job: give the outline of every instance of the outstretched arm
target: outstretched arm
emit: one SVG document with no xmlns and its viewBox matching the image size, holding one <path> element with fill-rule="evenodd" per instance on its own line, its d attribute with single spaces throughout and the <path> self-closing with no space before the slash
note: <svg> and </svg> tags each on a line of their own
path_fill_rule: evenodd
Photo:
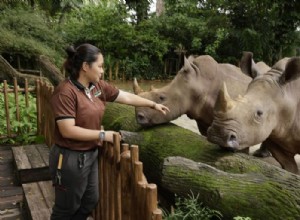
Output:
<svg viewBox="0 0 300 220">
<path fill-rule="evenodd" d="M 150 107 L 163 113 L 164 114 L 165 114 L 170 111 L 169 108 L 163 105 L 141 97 L 131 93 L 120 90 L 119 94 L 115 101 L 115 102 L 123 104 L 131 105 L 137 107 Z"/>
</svg>

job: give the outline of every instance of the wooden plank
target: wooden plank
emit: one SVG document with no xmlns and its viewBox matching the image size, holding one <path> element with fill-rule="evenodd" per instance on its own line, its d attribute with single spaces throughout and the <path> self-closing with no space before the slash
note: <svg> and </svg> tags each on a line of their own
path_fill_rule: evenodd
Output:
<svg viewBox="0 0 300 220">
<path fill-rule="evenodd" d="M 14 184 L 14 180 L 12 176 L 7 176 L 9 177 L 0 177 L 0 186 L 6 186 L 13 185 Z"/>
<path fill-rule="evenodd" d="M 17 195 L 23 195 L 23 192 L 22 187 L 18 186 L 3 186 L 1 187 L 0 188 L 0 197 L 7 197 Z"/>
<path fill-rule="evenodd" d="M 15 208 L 19 206 L 19 203 L 23 201 L 23 195 L 14 195 L 16 196 L 4 197 L 0 197 L 0 210 L 8 209 L 13 208 Z"/>
<path fill-rule="evenodd" d="M 30 164 L 31 164 L 31 168 L 37 168 L 46 167 L 46 165 L 43 160 L 38 150 L 37 151 L 37 147 L 39 147 L 39 145 L 28 145 L 23 147 L 25 151 Z"/>
<path fill-rule="evenodd" d="M 49 166 L 49 155 L 50 151 L 49 147 L 45 144 L 40 144 L 42 145 L 39 145 L 36 147 L 39 152 L 42 159 L 46 166 Z"/>
<path fill-rule="evenodd" d="M 0 219 L 3 220 L 18 220 L 23 219 L 22 217 L 22 213 L 20 209 L 21 208 L 12 208 L 14 209 L 10 209 L 0 210 Z"/>
<path fill-rule="evenodd" d="M 26 151 L 24 150 L 24 146 L 20 146 L 16 147 L 12 147 L 13 154 L 15 159 L 15 162 L 18 170 L 26 169 L 30 169 L 31 167 L 31 165 L 26 154 Z"/>
<path fill-rule="evenodd" d="M 39 181 L 38 184 L 44 197 L 48 207 L 49 207 L 51 210 L 54 204 L 55 198 L 55 191 L 53 186 L 52 181 Z"/>
<path fill-rule="evenodd" d="M 31 145 L 15 147 L 12 148 L 15 159 L 15 163 L 18 171 L 17 174 L 17 179 L 20 184 L 24 183 L 35 182 L 39 181 L 50 180 L 51 178 L 49 170 L 49 164 L 48 160 L 49 156 L 49 148 L 44 143 L 39 145 Z"/>
<path fill-rule="evenodd" d="M 8 149 L 0 147 L 0 166 L 12 163 L 13 159 L 13 157 L 11 149 L 9 147 Z"/>
<path fill-rule="evenodd" d="M 23 184 L 22 185 L 24 192 L 25 197 L 28 210 L 29 216 L 32 220 L 46 220 L 50 219 L 51 212 L 52 208 L 52 205 L 54 200 L 50 201 L 52 199 L 54 199 L 54 190 L 52 186 L 52 182 L 51 181 L 48 181 L 44 182 L 38 182 Z"/>
<path fill-rule="evenodd" d="M 12 162 L 11 163 L 1 164 L 0 165 L 0 177 L 2 177 L 13 176 L 14 174 L 14 168 Z"/>
</svg>

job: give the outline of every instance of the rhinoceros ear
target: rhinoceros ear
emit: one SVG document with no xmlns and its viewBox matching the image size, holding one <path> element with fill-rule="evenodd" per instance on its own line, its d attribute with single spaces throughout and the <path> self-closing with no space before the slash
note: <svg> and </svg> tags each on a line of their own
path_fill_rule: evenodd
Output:
<svg viewBox="0 0 300 220">
<path fill-rule="evenodd" d="M 194 55 L 191 55 L 186 59 L 191 63 L 194 61 L 195 57 Z"/>
<path fill-rule="evenodd" d="M 253 59 L 253 53 L 251 52 L 244 51 L 240 63 L 240 67 L 242 72 L 251 77 L 254 79 L 256 76 L 260 74 L 258 69 Z"/>
<path fill-rule="evenodd" d="M 220 90 L 218 96 L 215 106 L 215 110 L 218 112 L 224 112 L 228 111 L 233 108 L 235 103 L 234 102 L 229 95 L 227 89 L 225 81 L 223 85 L 223 86 Z"/>
<path fill-rule="evenodd" d="M 296 57 L 289 59 L 289 60 L 286 65 L 285 70 L 281 76 L 280 79 L 280 83 L 283 84 L 285 83 L 296 79 L 299 78 L 300 74 L 300 57 Z"/>
<path fill-rule="evenodd" d="M 189 59 L 187 59 L 184 55 L 184 66 L 183 67 L 185 72 L 189 72 L 192 68 L 191 64 Z"/>
<path fill-rule="evenodd" d="M 134 94 L 138 95 L 139 93 L 144 92 L 142 88 L 139 87 L 141 86 L 139 86 L 136 78 L 134 78 L 133 84 L 133 88 Z"/>
</svg>

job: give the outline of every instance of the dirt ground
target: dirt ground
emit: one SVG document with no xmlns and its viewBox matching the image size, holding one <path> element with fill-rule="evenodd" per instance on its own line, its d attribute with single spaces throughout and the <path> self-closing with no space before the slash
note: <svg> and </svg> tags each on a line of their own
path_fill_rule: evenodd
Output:
<svg viewBox="0 0 300 220">
<path fill-rule="evenodd" d="M 182 115 L 182 116 L 171 122 L 179 126 L 192 131 L 199 134 L 200 136 L 200 132 L 199 131 L 196 123 L 195 120 L 193 120 L 189 119 L 186 115 Z M 280 166 L 278 162 L 272 157 L 268 157 L 266 158 L 261 158 L 262 160 L 277 166 Z M 259 148 L 260 144 L 259 144 L 252 147 L 250 147 L 250 154 L 252 154 L 255 150 Z M 295 158 L 296 161 L 298 165 L 299 170 L 300 168 L 300 155 L 296 155 Z"/>
</svg>

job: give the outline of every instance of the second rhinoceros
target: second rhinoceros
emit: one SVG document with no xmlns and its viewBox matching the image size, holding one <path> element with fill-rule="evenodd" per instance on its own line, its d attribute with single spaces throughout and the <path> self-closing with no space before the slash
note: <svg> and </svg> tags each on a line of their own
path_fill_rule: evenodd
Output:
<svg viewBox="0 0 300 220">
<path fill-rule="evenodd" d="M 233 98 L 226 92 L 226 85 L 220 92 L 216 103 L 214 120 L 208 131 L 208 140 L 233 151 L 242 150 L 260 142 L 264 141 L 264 144 L 284 169 L 294 173 L 298 173 L 298 169 L 294 158 L 295 154 L 300 154 L 300 97 L 299 93 L 300 87 L 300 57 L 293 58 L 285 58 L 279 61 L 266 73 L 262 75 L 254 73 L 255 78 L 249 85 L 247 91 L 243 97 Z M 255 66 L 252 60 L 252 53 L 245 53 L 241 63 L 243 70 L 252 74 Z"/>
</svg>

